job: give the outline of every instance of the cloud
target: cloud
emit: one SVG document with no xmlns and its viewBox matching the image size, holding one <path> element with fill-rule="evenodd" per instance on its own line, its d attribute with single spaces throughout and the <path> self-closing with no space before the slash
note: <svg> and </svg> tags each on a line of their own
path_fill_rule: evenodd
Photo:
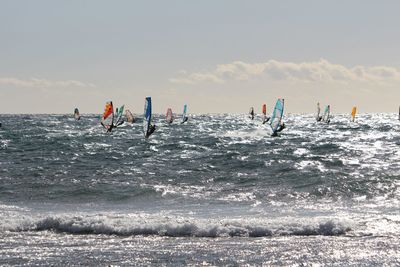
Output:
<svg viewBox="0 0 400 267">
<path fill-rule="evenodd" d="M 86 83 L 79 81 L 75 80 L 55 81 L 51 80 L 34 78 L 26 79 L 25 80 L 11 77 L 0 77 L 0 85 L 9 85 L 17 87 L 41 88 L 61 87 L 65 88 L 66 87 L 95 87 L 95 85 L 90 83 Z"/>
<path fill-rule="evenodd" d="M 297 63 L 272 60 L 262 63 L 247 63 L 240 61 L 235 61 L 231 63 L 217 65 L 213 72 L 201 72 L 189 73 L 186 71 L 180 71 L 177 78 L 173 78 L 169 79 L 170 82 L 175 83 L 194 84 L 202 82 L 223 83 L 230 81 L 247 81 L 262 77 L 276 81 L 327 82 L 349 82 L 353 81 L 362 82 L 375 82 L 400 81 L 400 70 L 394 67 L 382 66 L 375 66 L 369 67 L 360 65 L 349 68 L 345 66 L 331 63 L 323 58 L 318 61 L 312 62 L 305 62 Z"/>
</svg>

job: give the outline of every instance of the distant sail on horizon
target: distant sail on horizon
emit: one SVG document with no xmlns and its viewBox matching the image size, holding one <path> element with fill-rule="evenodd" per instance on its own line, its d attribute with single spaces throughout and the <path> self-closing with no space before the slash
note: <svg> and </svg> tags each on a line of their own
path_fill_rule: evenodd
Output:
<svg viewBox="0 0 400 267">
<path fill-rule="evenodd" d="M 172 110 L 173 109 L 169 108 L 167 110 L 166 116 L 166 120 L 168 123 L 172 123 L 173 121 L 173 115 Z"/>
<path fill-rule="evenodd" d="M 355 105 L 352 109 L 351 115 L 353 123 L 355 120 L 355 119 L 357 111 L 357 107 Z"/>
<path fill-rule="evenodd" d="M 327 105 L 325 108 L 325 109 L 322 119 L 323 121 L 329 123 L 330 121 L 330 105 Z"/>
<path fill-rule="evenodd" d="M 132 123 L 136 122 L 135 121 L 133 114 L 131 113 L 129 109 L 126 109 L 125 114 L 127 118 L 127 122 Z"/>
<path fill-rule="evenodd" d="M 320 104 L 318 101 L 317 105 L 317 109 L 316 120 L 317 122 L 321 121 L 320 111 L 321 113 Z"/>
<path fill-rule="evenodd" d="M 79 109 L 77 108 L 75 108 L 74 112 L 74 116 L 75 120 L 80 120 L 81 116 L 80 117 Z"/>
<path fill-rule="evenodd" d="M 250 117 L 252 121 L 254 118 L 254 109 L 252 106 L 249 111 Z"/>
</svg>

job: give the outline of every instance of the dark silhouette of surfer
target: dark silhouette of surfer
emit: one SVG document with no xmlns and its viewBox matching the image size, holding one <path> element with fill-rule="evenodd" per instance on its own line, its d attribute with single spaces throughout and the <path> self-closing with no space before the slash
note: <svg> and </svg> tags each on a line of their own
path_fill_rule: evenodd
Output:
<svg viewBox="0 0 400 267">
<path fill-rule="evenodd" d="M 144 137 L 149 138 L 150 135 L 153 134 L 156 128 L 156 125 L 150 125 L 148 131 L 146 132 L 146 136 Z"/>
</svg>

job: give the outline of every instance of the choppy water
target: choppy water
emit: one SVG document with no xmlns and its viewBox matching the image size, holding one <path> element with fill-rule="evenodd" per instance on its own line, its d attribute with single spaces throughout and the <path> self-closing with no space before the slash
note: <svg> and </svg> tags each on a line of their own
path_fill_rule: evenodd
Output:
<svg viewBox="0 0 400 267">
<path fill-rule="evenodd" d="M 400 124 L 393 114 L 366 114 L 358 117 L 356 123 L 350 123 L 347 116 L 336 116 L 330 125 L 314 122 L 314 115 L 289 115 L 285 120 L 287 127 L 278 138 L 272 138 L 266 125 L 261 125 L 259 117 L 254 122 L 242 115 L 212 115 L 192 116 L 187 124 L 167 125 L 162 118 L 156 118 L 157 130 L 148 141 L 143 138 L 141 123 L 122 126 L 109 135 L 99 124 L 98 116 L 85 116 L 78 122 L 68 116 L 52 115 L 1 115 L 0 120 L 3 125 L 0 129 L 0 264 L 75 265 L 79 264 L 96 265 L 140 265 L 157 264 L 180 265 L 194 264 L 227 265 L 257 264 L 272 265 L 320 264 L 325 265 L 400 265 Z"/>
</svg>

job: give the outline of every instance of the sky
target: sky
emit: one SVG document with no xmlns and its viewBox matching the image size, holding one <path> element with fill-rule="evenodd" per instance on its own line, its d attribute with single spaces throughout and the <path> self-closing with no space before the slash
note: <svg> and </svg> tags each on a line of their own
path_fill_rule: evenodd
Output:
<svg viewBox="0 0 400 267">
<path fill-rule="evenodd" d="M 315 113 L 317 102 L 331 105 L 333 113 L 349 113 L 354 105 L 361 112 L 397 112 L 400 102 L 400 1 L 341 0 L 267 1 L 206 0 L 198 1 L 177 0 L 115 1 L 91 0 L 0 0 L 0 113 L 72 113 L 76 106 L 83 113 L 102 113 L 106 101 L 112 100 L 116 106 L 123 105 L 135 113 L 142 113 L 145 96 L 151 96 L 155 113 L 164 113 L 170 106 L 176 114 L 181 112 L 184 104 L 188 104 L 189 113 L 247 113 L 251 105 L 260 111 L 265 102 L 270 113 L 277 98 L 284 98 L 286 111 L 290 113 Z"/>
</svg>

